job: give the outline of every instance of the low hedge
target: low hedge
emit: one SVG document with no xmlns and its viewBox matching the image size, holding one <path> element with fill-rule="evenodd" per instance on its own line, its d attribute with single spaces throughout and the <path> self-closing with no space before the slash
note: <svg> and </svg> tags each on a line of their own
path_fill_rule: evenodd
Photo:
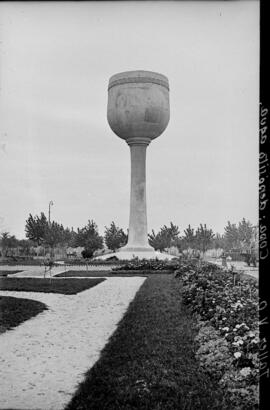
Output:
<svg viewBox="0 0 270 410">
<path fill-rule="evenodd" d="M 66 259 L 62 260 L 65 264 L 70 266 L 77 265 L 81 265 L 86 266 L 84 265 L 95 266 L 101 266 L 105 265 L 112 266 L 124 264 L 128 261 L 121 261 L 116 259 L 108 260 L 94 260 L 90 259 L 86 260 L 86 259 L 79 258 L 77 259 Z"/>
<path fill-rule="evenodd" d="M 120 274 L 122 275 L 126 274 L 131 275 L 141 275 L 160 274 L 172 274 L 172 270 L 164 270 L 146 269 L 137 269 L 131 270 L 133 269 L 128 270 L 120 269 L 114 268 L 116 269 L 112 269 L 111 274 L 114 275 Z"/>
<path fill-rule="evenodd" d="M 179 262 L 178 260 L 174 261 L 166 261 L 154 259 L 155 260 L 143 260 L 136 259 L 129 261 L 124 264 L 120 267 L 118 267 L 111 270 L 116 271 L 143 271 L 147 270 L 159 272 L 168 271 L 172 272 L 179 268 Z"/>
</svg>

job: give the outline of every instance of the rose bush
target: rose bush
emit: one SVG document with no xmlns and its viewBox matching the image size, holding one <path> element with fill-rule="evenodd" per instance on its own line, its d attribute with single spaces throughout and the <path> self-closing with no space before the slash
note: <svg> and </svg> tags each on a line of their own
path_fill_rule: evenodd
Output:
<svg viewBox="0 0 270 410">
<path fill-rule="evenodd" d="M 202 367 L 218 380 L 232 404 L 232 409 L 258 409 L 259 359 L 259 324 L 258 301 L 258 282 L 254 278 L 242 275 L 236 275 L 229 271 L 225 271 L 218 267 L 209 263 L 192 261 L 192 263 L 185 262 L 175 273 L 176 278 L 181 278 L 183 286 L 183 300 L 192 310 L 198 319 L 198 333 L 196 340 L 198 344 L 197 357 Z"/>
</svg>

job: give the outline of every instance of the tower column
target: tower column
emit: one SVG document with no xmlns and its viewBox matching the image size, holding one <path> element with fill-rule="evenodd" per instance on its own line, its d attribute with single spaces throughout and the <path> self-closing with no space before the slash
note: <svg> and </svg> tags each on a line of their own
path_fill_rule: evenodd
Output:
<svg viewBox="0 0 270 410">
<path fill-rule="evenodd" d="M 146 200 L 146 150 L 148 145 L 151 141 L 151 139 L 145 138 L 132 138 L 131 140 L 127 139 L 127 142 L 130 147 L 131 169 L 130 207 L 129 228 L 128 241 L 127 245 L 120 250 L 133 251 L 149 251 L 153 249 L 148 243 Z"/>
</svg>

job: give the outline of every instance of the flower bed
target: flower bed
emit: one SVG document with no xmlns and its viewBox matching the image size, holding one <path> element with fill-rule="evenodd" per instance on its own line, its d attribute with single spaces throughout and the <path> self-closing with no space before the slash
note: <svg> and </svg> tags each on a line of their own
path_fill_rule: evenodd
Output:
<svg viewBox="0 0 270 410">
<path fill-rule="evenodd" d="M 258 303 L 258 282 L 253 278 L 238 274 L 234 275 L 230 272 L 208 263 L 190 263 L 186 262 L 176 272 L 175 276 L 181 278 L 183 285 L 183 302 L 190 306 L 198 321 L 198 334 L 196 338 L 198 349 L 196 354 L 201 366 L 217 380 L 232 404 L 232 409 L 258 409 L 259 359 L 259 326 Z"/>
<path fill-rule="evenodd" d="M 103 260 L 89 259 L 77 258 L 67 259 L 63 259 L 64 264 L 69 265 L 67 266 L 79 265 L 86 266 L 87 264 L 93 266 L 103 266 L 105 265 L 112 266 L 124 264 L 128 261 L 117 260 L 119 259 L 115 257 L 112 257 L 108 260 Z"/>
<path fill-rule="evenodd" d="M 168 271 L 172 272 L 176 270 L 179 266 L 179 264 L 178 260 L 174 261 L 169 261 L 155 260 L 157 259 L 151 260 L 144 260 L 134 259 L 134 260 L 127 262 L 123 265 L 119 267 L 111 269 L 114 271 L 159 271 L 161 274 L 161 271 Z"/>
</svg>

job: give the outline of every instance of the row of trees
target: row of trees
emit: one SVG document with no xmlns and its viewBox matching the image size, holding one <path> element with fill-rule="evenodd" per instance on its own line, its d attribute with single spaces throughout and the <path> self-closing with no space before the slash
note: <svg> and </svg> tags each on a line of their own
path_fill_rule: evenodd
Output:
<svg viewBox="0 0 270 410">
<path fill-rule="evenodd" d="M 103 248 L 104 243 L 110 250 L 115 251 L 126 244 L 128 235 L 112 221 L 110 227 L 105 227 L 104 239 L 99 233 L 97 225 L 93 220 L 89 220 L 86 226 L 75 231 L 64 226 L 54 221 L 50 223 L 43 212 L 39 215 L 33 216 L 31 213 L 26 221 L 25 229 L 27 240 L 17 240 L 15 236 L 11 236 L 6 232 L 1 235 L 1 245 L 4 250 L 9 248 L 20 247 L 26 250 L 25 254 L 29 253 L 29 247 L 36 245 L 42 245 L 51 249 L 57 246 L 66 247 L 84 247 L 84 257 L 91 257 L 95 251 Z M 238 225 L 228 222 L 222 235 L 215 233 L 204 224 L 195 229 L 188 225 L 181 237 L 179 227 L 171 222 L 169 226 L 164 225 L 156 234 L 154 230 L 148 235 L 150 245 L 156 250 L 163 251 L 168 248 L 175 247 L 180 251 L 190 248 L 204 253 L 211 248 L 221 248 L 225 250 L 230 250 L 234 248 L 243 250 L 251 248 L 254 237 L 254 228 L 250 222 L 243 219 Z"/>
<path fill-rule="evenodd" d="M 190 248 L 196 250 L 204 252 L 212 246 L 213 240 L 215 236 L 212 229 L 207 228 L 206 224 L 202 225 L 202 223 L 196 230 L 189 225 L 184 231 L 184 234 L 181 238 L 180 234 L 179 227 L 171 222 L 169 226 L 164 225 L 157 234 L 152 229 L 152 233 L 149 236 L 149 242 L 151 246 L 158 250 L 162 251 L 168 248 L 175 247 L 180 251 Z"/>
<path fill-rule="evenodd" d="M 40 216 L 37 215 L 33 217 L 31 213 L 26 222 L 25 230 L 26 234 L 26 237 L 32 241 L 39 246 L 45 244 L 52 247 L 57 245 L 68 246 L 73 243 L 76 235 L 73 231 L 73 229 L 65 228 L 60 224 L 54 221 L 50 223 L 47 219 L 44 213 L 41 213 Z"/>
<path fill-rule="evenodd" d="M 14 248 L 18 248 L 20 249 L 22 254 L 27 256 L 31 254 L 30 253 L 31 246 L 34 246 L 35 244 L 28 240 L 24 239 L 20 240 L 18 239 L 13 235 L 11 235 L 7 232 L 3 232 L 0 237 L 0 245 L 2 249 L 4 256 L 9 252 L 7 251 L 14 249 Z"/>
<path fill-rule="evenodd" d="M 255 227 L 248 221 L 247 222 L 244 217 L 241 222 L 237 225 L 229 222 L 225 228 L 225 233 L 220 239 L 224 249 L 228 250 L 232 248 L 240 249 L 245 250 L 249 248 L 254 245 L 254 241 L 258 238 L 256 238 L 257 232 Z"/>
<path fill-rule="evenodd" d="M 106 246 L 113 251 L 125 245 L 127 241 L 127 236 L 121 228 L 117 227 L 113 221 L 109 227 L 105 227 L 105 232 L 104 239 L 98 232 L 98 228 L 96 224 L 93 220 L 89 220 L 86 226 L 76 231 L 72 229 L 66 228 L 54 221 L 50 224 L 43 212 L 40 216 L 37 215 L 33 217 L 30 213 L 26 223 L 25 229 L 27 240 L 18 240 L 14 235 L 12 236 L 7 232 L 2 233 L 0 239 L 0 243 L 3 255 L 8 256 L 14 248 L 20 249 L 22 254 L 26 256 L 30 255 L 31 251 L 31 247 L 38 246 L 43 246 L 51 249 L 51 253 L 56 246 L 63 247 L 84 247 L 83 257 L 91 257 L 96 250 L 103 248 L 104 241 Z"/>
<path fill-rule="evenodd" d="M 39 216 L 37 215 L 34 217 L 30 214 L 27 220 L 25 229 L 26 233 L 26 237 L 40 245 L 50 246 L 52 248 L 56 246 L 71 247 L 84 247 L 83 256 L 86 257 L 91 257 L 96 250 L 103 248 L 103 237 L 99 234 L 97 225 L 93 220 L 89 220 L 86 226 L 77 229 L 77 232 L 72 229 L 66 228 L 55 222 L 49 223 L 44 213 Z M 127 241 L 127 236 L 122 229 L 116 226 L 113 221 L 109 227 L 105 227 L 105 231 L 104 240 L 107 247 L 114 251 L 124 245 Z"/>
<path fill-rule="evenodd" d="M 250 251 L 252 248 L 256 247 L 256 227 L 244 218 L 237 224 L 232 224 L 229 220 L 224 229 L 224 234 L 215 233 L 205 225 L 200 224 L 200 225 L 196 230 L 189 225 L 184 231 L 184 235 L 180 236 L 179 228 L 171 222 L 169 226 L 164 225 L 157 234 L 152 229 L 152 233 L 149 236 L 149 242 L 154 248 L 161 251 L 172 246 L 174 246 L 181 250 L 190 248 L 204 252 L 208 249 L 213 248 L 217 249 L 219 248 L 228 251 L 235 249 L 244 252 Z"/>
</svg>

